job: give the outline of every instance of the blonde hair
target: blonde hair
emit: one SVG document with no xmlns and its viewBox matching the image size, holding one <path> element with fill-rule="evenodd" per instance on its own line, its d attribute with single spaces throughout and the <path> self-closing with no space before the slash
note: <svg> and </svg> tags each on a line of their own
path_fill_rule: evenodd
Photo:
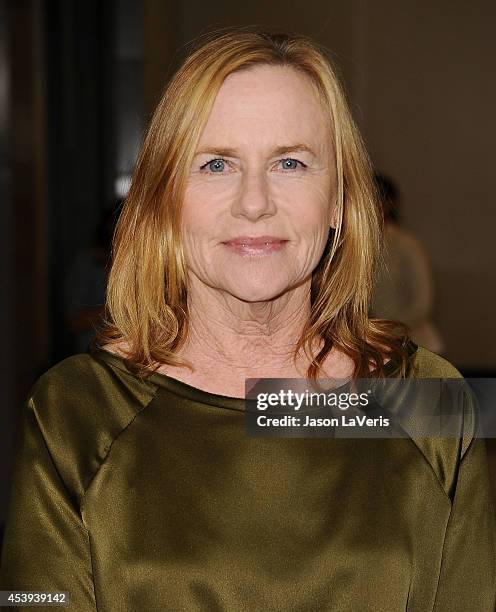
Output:
<svg viewBox="0 0 496 612">
<path fill-rule="evenodd" d="M 187 273 L 180 235 L 181 205 L 190 168 L 198 142 L 217 94 L 225 78 L 231 73 L 258 65 L 288 66 L 308 75 L 329 117 L 337 168 L 337 222 L 332 246 L 326 249 L 311 279 L 311 314 L 295 346 L 294 357 L 302 348 L 311 361 L 307 374 L 308 378 L 316 380 L 328 354 L 334 346 L 354 360 L 354 377 L 384 377 L 384 356 L 405 376 L 408 367 L 407 328 L 395 322 L 367 318 L 375 266 L 381 251 L 383 225 L 371 165 L 360 135 L 353 121 L 337 77 L 326 56 L 325 50 L 305 36 L 236 29 L 212 35 L 189 55 L 170 81 L 154 113 L 139 154 L 132 182 L 117 225 L 112 247 L 112 263 L 109 275 L 104 317 L 92 344 L 96 347 L 123 340 L 127 343 L 127 364 L 142 376 L 162 364 L 191 366 L 176 354 L 185 341 L 188 333 Z M 317 355 L 312 354 L 313 341 L 320 339 L 321 347 Z"/>
</svg>

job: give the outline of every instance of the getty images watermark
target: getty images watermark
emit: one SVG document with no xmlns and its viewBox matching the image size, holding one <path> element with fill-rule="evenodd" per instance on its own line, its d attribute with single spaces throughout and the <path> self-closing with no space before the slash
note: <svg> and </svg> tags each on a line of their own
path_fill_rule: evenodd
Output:
<svg viewBox="0 0 496 612">
<path fill-rule="evenodd" d="M 258 393 L 256 399 L 256 406 L 259 411 L 264 411 L 270 408 L 283 407 L 292 408 L 294 413 L 274 416 L 267 414 L 259 415 L 256 420 L 259 427 L 284 427 L 288 425 L 296 427 L 337 427 L 372 426 L 385 427 L 389 426 L 389 418 L 378 417 L 374 418 L 369 417 L 365 414 L 350 414 L 350 408 L 360 407 L 363 411 L 370 406 L 370 389 L 361 393 L 323 393 L 311 392 L 307 389 L 304 393 L 295 392 L 291 389 L 285 390 L 281 389 L 278 393 Z M 328 408 L 334 407 L 341 411 L 349 411 L 338 416 L 317 417 L 313 412 L 308 411 L 308 407 L 319 406 L 321 404 Z M 300 416 L 295 416 L 296 412 Z"/>
<path fill-rule="evenodd" d="M 316 382 L 305 379 L 247 379 L 245 411 L 247 434 L 254 437 L 343 437 L 347 438 L 366 437 L 496 437 L 496 379 L 411 379 L 356 379 L 349 381 L 323 379 Z"/>
</svg>

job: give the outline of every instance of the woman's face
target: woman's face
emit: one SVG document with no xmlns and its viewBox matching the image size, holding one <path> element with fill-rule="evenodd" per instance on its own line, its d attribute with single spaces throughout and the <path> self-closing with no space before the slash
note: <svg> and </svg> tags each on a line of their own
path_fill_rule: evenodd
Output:
<svg viewBox="0 0 496 612">
<path fill-rule="evenodd" d="M 336 188 L 335 156 L 329 134 L 328 122 L 309 78 L 289 67 L 263 65 L 251 68 L 229 75 L 221 87 L 200 140 L 190 172 L 184 200 L 182 236 L 189 273 L 210 287 L 226 292 L 243 301 L 254 302 L 264 301 L 278 296 L 309 279 L 324 250 L 333 216 Z"/>
</svg>

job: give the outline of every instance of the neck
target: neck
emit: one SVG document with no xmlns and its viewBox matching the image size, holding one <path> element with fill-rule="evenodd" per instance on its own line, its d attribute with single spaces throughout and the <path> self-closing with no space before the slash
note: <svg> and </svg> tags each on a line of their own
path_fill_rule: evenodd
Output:
<svg viewBox="0 0 496 612">
<path fill-rule="evenodd" d="M 305 369 L 300 369 L 306 358 L 299 355 L 295 364 L 293 357 L 295 345 L 310 314 L 310 279 L 303 284 L 270 301 L 254 303 L 242 301 L 229 294 L 210 288 L 192 276 L 188 293 L 189 325 L 188 339 L 178 354 L 192 362 L 195 370 L 215 372 L 215 377 L 236 375 L 241 377 L 282 376 L 286 375 L 305 376 Z"/>
</svg>

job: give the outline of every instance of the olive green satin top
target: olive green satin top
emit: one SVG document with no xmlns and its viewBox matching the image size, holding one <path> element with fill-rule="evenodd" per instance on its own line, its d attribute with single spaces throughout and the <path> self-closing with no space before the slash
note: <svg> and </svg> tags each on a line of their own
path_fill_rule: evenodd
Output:
<svg viewBox="0 0 496 612">
<path fill-rule="evenodd" d="M 496 539 L 484 439 L 471 437 L 413 439 L 255 438 L 245 435 L 244 400 L 208 393 L 157 372 L 144 382 L 128 371 L 122 358 L 101 350 L 71 356 L 55 366 L 37 380 L 23 409 L 10 508 L 2 554 L 2 589 L 68 591 L 71 610 L 79 612 L 197 612 L 283 611 L 392 612 L 494 612 L 496 595 Z M 418 377 L 461 377 L 458 371 L 446 360 L 412 344 L 411 357 Z"/>
</svg>

